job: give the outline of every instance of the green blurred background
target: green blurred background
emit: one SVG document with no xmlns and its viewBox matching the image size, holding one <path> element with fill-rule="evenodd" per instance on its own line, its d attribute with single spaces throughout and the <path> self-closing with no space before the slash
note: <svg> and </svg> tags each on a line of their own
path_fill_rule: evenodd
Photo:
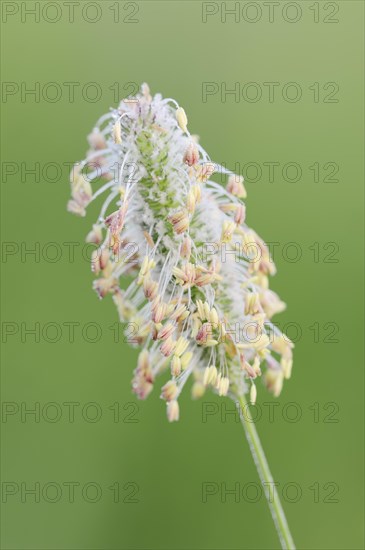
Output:
<svg viewBox="0 0 365 550">
<path fill-rule="evenodd" d="M 91 289 L 92 278 L 82 241 L 94 218 L 78 219 L 65 212 L 69 191 L 67 163 L 82 159 L 87 147 L 86 136 L 99 116 L 117 101 L 132 90 L 128 83 L 148 82 L 152 90 L 177 99 L 188 112 L 190 132 L 197 133 L 212 159 L 247 170 L 248 221 L 267 241 L 280 243 L 274 251 L 278 272 L 271 285 L 290 306 L 277 320 L 296 341 L 293 375 L 280 396 L 273 421 L 268 414 L 274 400 L 259 384 L 257 424 L 298 549 L 363 549 L 363 321 L 362 310 L 363 78 L 363 1 L 277 3 L 272 19 L 266 2 L 240 2 L 237 14 L 225 17 L 222 2 L 152 1 L 136 2 L 77 2 L 71 24 L 67 2 L 40 2 L 38 21 L 26 12 L 35 2 L 2 2 L 2 169 L 3 310 L 2 425 L 2 548 L 7 549 L 268 549 L 280 547 L 264 497 L 254 499 L 259 480 L 240 424 L 224 411 L 232 408 L 231 403 L 208 394 L 200 401 L 191 401 L 187 390 L 181 400 L 181 422 L 169 426 L 157 386 L 147 402 L 136 403 L 130 384 L 137 353 L 116 337 L 117 315 L 110 298 L 100 303 Z M 242 94 L 237 98 L 220 92 L 236 86 Z M 293 81 L 303 94 L 297 102 L 286 101 L 294 96 Z M 215 494 L 203 499 L 202 488 L 207 481 Z M 202 89 L 208 81 L 215 93 L 203 99 Z M 279 163 L 270 183 L 268 162 Z M 287 163 L 299 164 L 301 176 L 296 182 L 294 170 Z M 25 172 L 39 162 L 40 177 Z M 77 83 L 73 102 L 69 97 L 70 82 Z M 25 333 L 38 323 L 40 337 Z M 269 82 L 276 82 L 274 98 L 269 99 Z M 69 336 L 70 323 L 76 323 L 74 342 Z M 237 486 L 239 497 L 223 492 Z M 70 403 L 74 403 L 74 422 L 69 420 Z M 36 97 L 23 91 L 39 86 Z M 39 406 L 39 417 L 25 411 Z M 25 491 L 39 487 L 39 498 Z M 249 101 L 258 91 L 263 94 L 257 102 Z M 70 482 L 74 482 L 74 499 L 70 498 Z"/>
</svg>

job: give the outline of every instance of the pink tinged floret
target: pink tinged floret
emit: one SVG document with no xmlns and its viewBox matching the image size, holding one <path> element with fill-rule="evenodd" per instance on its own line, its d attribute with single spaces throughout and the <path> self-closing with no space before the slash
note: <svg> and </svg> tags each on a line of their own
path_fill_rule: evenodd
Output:
<svg viewBox="0 0 365 550">
<path fill-rule="evenodd" d="M 185 153 L 183 161 L 189 166 L 193 166 L 199 162 L 199 152 L 196 144 L 192 142 L 191 142 L 188 147 Z"/>
<path fill-rule="evenodd" d="M 237 208 L 234 218 L 235 223 L 239 225 L 243 224 L 244 223 L 246 214 L 244 205 L 239 205 Z"/>
<path fill-rule="evenodd" d="M 170 323 L 167 323 L 166 325 L 161 328 L 157 335 L 157 339 L 161 340 L 165 340 L 169 338 L 173 333 L 176 329 L 176 326 Z"/>
<path fill-rule="evenodd" d="M 172 354 L 174 350 L 176 345 L 176 341 L 175 341 L 170 337 L 163 341 L 163 342 L 160 348 L 160 352 L 166 357 L 168 357 Z"/>
</svg>

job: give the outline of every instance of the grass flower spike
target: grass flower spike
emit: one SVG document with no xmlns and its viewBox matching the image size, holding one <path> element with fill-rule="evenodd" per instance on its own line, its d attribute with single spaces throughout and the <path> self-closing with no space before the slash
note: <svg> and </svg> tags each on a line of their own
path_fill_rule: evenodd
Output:
<svg viewBox="0 0 365 550">
<path fill-rule="evenodd" d="M 101 299 L 111 294 L 121 321 L 135 328 L 132 345 L 141 348 L 132 383 L 133 393 L 144 400 L 158 384 L 158 376 L 168 370 L 170 378 L 156 390 L 166 404 L 168 421 L 177 421 L 181 415 L 179 397 L 189 378 L 193 378 L 192 397 L 201 397 L 208 387 L 220 396 L 228 395 L 243 405 L 256 400 L 256 381 L 260 378 L 275 396 L 279 395 L 284 382 L 291 374 L 293 344 L 271 322 L 272 317 L 286 306 L 269 287 L 268 278 L 275 273 L 275 267 L 265 242 L 245 222 L 246 210 L 243 201 L 247 194 L 242 178 L 212 161 L 195 136 L 189 134 L 187 113 L 173 100 L 151 95 L 147 85 L 143 83 L 140 93 L 132 100 L 122 101 L 119 106 L 100 118 L 88 139 L 90 147 L 85 160 L 75 166 L 71 175 L 71 199 L 68 204 L 68 211 L 84 217 L 89 204 L 104 197 L 99 216 L 86 239 L 97 246 L 92 259 L 92 269 L 96 276 L 93 287 Z M 243 421 L 262 480 L 272 479 L 266 463 L 259 464 L 264 456 L 253 425 Z M 294 548 L 278 498 L 270 505 L 284 549 Z M 213 181 L 216 174 L 225 175 L 226 186 Z M 134 278 L 124 291 L 121 284 L 126 276 Z"/>
</svg>

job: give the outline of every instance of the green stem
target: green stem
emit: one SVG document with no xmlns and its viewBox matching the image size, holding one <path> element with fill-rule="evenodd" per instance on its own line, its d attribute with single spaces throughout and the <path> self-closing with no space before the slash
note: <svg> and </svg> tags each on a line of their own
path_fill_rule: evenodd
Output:
<svg viewBox="0 0 365 550">
<path fill-rule="evenodd" d="M 295 550 L 295 545 L 292 537 L 289 528 L 279 497 L 272 475 L 253 421 L 244 417 L 247 410 L 247 401 L 244 395 L 237 397 L 241 407 L 241 419 L 254 461 L 267 499 L 270 510 L 280 541 L 282 549 L 291 550 Z"/>
</svg>

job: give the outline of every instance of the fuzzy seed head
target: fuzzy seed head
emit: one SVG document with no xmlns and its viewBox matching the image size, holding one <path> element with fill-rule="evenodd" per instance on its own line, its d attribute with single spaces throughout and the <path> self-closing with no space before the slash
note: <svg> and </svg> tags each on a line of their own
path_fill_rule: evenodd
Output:
<svg viewBox="0 0 365 550">
<path fill-rule="evenodd" d="M 280 394 L 284 381 L 291 377 L 294 344 L 271 323 L 272 316 L 283 311 L 285 305 L 276 293 L 269 289 L 269 276 L 277 272 L 268 247 L 255 231 L 246 224 L 246 207 L 242 201 L 247 195 L 241 175 L 229 175 L 226 187 L 214 180 L 216 173 L 228 173 L 225 168 L 211 161 L 196 137 L 189 134 L 187 117 L 183 108 L 157 94 L 153 96 L 146 83 L 138 94 L 101 117 L 88 137 L 89 147 L 85 160 L 76 164 L 71 174 L 71 198 L 67 206 L 70 212 L 83 217 L 91 201 L 100 201 L 100 213 L 85 239 L 99 248 L 92 255 L 92 269 L 96 277 L 93 287 L 100 299 L 111 296 L 116 306 L 120 321 L 136 327 L 132 345 L 141 349 L 133 375 L 132 390 L 142 400 L 151 393 L 159 375 L 171 370 L 171 379 L 161 388 L 161 396 L 167 403 L 167 418 L 171 422 L 179 419 L 178 398 L 189 378 L 193 378 L 192 397 L 201 397 L 207 388 L 220 396 L 250 394 L 250 402 L 256 401 L 256 387 L 252 381 L 261 376 L 266 386 L 276 396 Z M 239 246 L 240 254 L 234 254 Z"/>
</svg>

